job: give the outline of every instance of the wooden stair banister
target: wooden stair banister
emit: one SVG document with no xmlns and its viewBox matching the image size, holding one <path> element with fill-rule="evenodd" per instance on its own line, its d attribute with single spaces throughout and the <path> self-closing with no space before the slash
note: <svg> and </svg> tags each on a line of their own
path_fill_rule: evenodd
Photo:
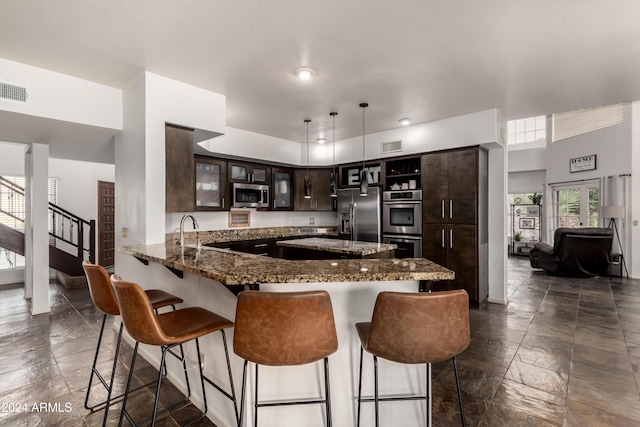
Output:
<svg viewBox="0 0 640 427">
<path fill-rule="evenodd" d="M 51 220 L 54 225 L 53 230 L 48 233 L 53 238 L 54 244 L 49 246 L 49 253 L 50 267 L 73 276 L 83 275 L 82 262 L 85 258 L 85 251 L 89 261 L 95 263 L 95 220 L 86 220 L 54 204 L 49 201 L 49 213 Z M 0 224 L 0 246 L 12 252 L 24 255 L 25 250 L 24 233 L 11 227 Z M 0 176 L 0 190 L 8 191 L 11 197 L 24 198 L 24 188 Z M 11 212 L 0 205 L 0 212 L 11 217 L 16 221 L 24 223 L 24 219 L 15 212 Z M 74 254 L 57 247 L 58 244 L 67 245 L 73 248 Z M 88 238 L 85 245 L 86 232 L 88 228 Z M 74 227 L 76 230 L 74 240 Z"/>
</svg>

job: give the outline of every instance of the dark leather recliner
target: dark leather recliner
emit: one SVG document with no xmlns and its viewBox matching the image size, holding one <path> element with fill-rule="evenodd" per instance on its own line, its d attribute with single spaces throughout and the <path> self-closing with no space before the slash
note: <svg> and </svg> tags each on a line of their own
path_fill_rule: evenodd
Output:
<svg viewBox="0 0 640 427">
<path fill-rule="evenodd" d="M 597 228 L 560 228 L 555 230 L 553 246 L 545 243 L 536 243 L 530 252 L 530 263 L 532 268 L 541 268 L 552 274 L 571 277 L 585 277 L 609 274 L 613 237 L 613 230 L 608 228 Z"/>
</svg>

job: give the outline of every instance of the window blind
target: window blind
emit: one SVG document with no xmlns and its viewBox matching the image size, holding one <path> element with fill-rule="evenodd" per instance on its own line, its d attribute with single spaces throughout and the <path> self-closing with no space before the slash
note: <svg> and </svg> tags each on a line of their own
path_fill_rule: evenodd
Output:
<svg viewBox="0 0 640 427">
<path fill-rule="evenodd" d="M 553 114 L 553 142 L 572 137 L 619 124 L 623 122 L 623 105 L 619 104 L 606 106 Z"/>
</svg>

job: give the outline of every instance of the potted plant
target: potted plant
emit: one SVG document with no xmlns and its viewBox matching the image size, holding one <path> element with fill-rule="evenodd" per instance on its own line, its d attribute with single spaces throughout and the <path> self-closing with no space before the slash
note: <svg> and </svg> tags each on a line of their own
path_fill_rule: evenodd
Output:
<svg viewBox="0 0 640 427">
<path fill-rule="evenodd" d="M 523 232 L 521 231 L 515 231 L 513 237 L 515 241 L 521 241 L 523 236 Z"/>
<path fill-rule="evenodd" d="M 540 204 L 544 194 L 535 192 L 535 193 L 532 194 L 528 196 L 532 203 L 538 205 Z"/>
</svg>

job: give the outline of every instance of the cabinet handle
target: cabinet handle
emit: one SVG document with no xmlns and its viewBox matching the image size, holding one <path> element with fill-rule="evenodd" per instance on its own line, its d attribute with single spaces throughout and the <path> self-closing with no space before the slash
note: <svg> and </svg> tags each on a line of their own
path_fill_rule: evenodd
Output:
<svg viewBox="0 0 640 427">
<path fill-rule="evenodd" d="M 441 240 L 442 248 L 445 248 L 445 228 L 441 229 Z"/>
<path fill-rule="evenodd" d="M 441 218 L 444 219 L 445 217 L 445 202 L 443 198 L 441 201 Z"/>
<path fill-rule="evenodd" d="M 222 209 L 226 208 L 225 207 L 225 199 L 223 196 L 222 201 Z"/>
<path fill-rule="evenodd" d="M 449 218 L 452 219 L 453 217 L 453 207 L 452 200 L 449 200 Z"/>
<path fill-rule="evenodd" d="M 276 209 L 276 201 L 274 198 L 273 203 L 273 209 Z"/>
<path fill-rule="evenodd" d="M 264 247 L 268 246 L 268 244 L 266 243 L 262 243 L 264 244 L 255 244 L 254 246 L 255 248 Z"/>
<path fill-rule="evenodd" d="M 449 231 L 449 236 L 450 234 L 449 239 L 450 247 L 452 250 L 453 246 L 453 231 L 451 228 Z"/>
</svg>

